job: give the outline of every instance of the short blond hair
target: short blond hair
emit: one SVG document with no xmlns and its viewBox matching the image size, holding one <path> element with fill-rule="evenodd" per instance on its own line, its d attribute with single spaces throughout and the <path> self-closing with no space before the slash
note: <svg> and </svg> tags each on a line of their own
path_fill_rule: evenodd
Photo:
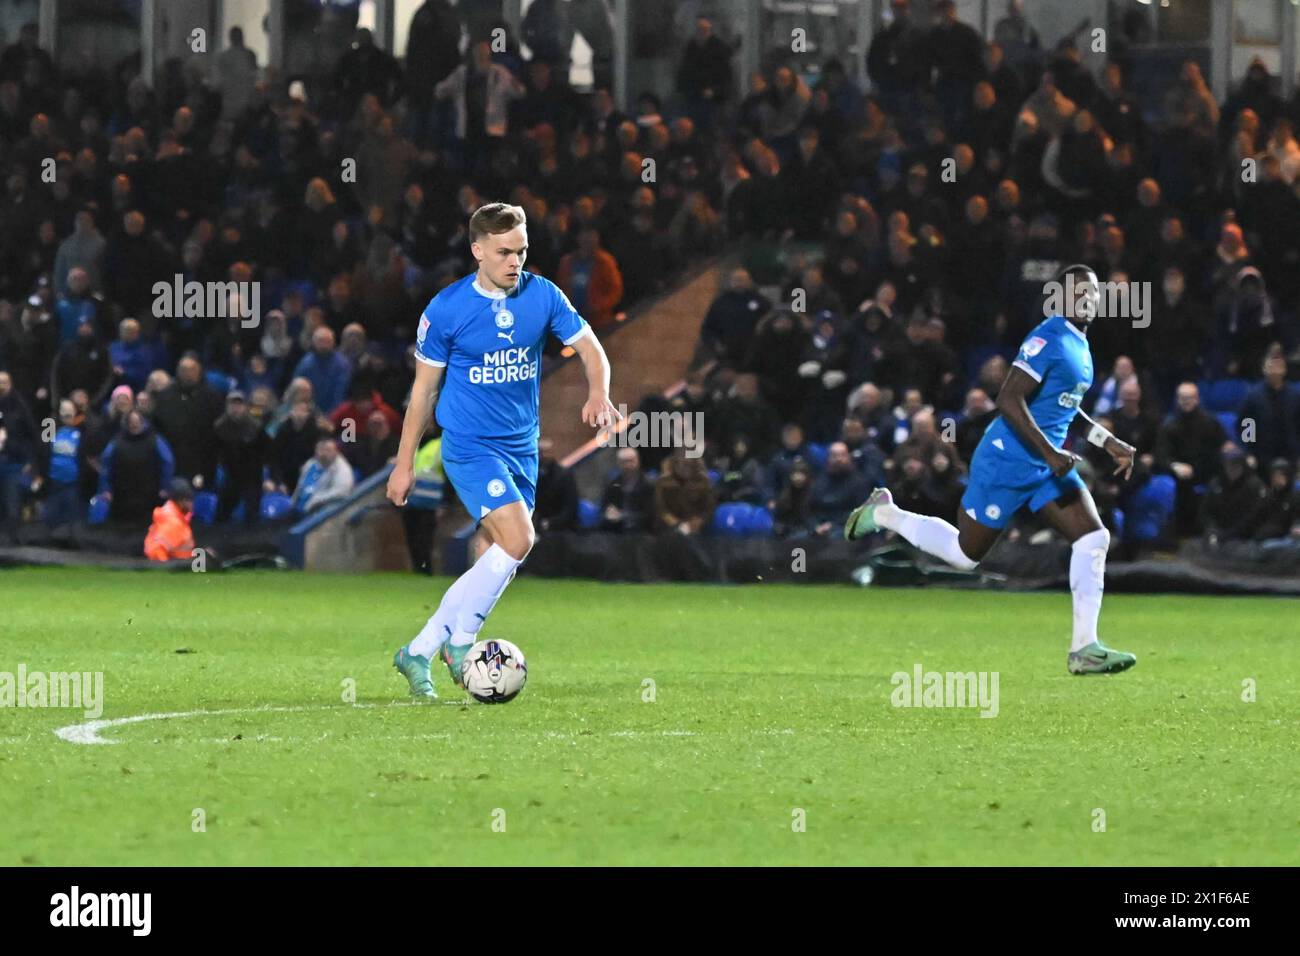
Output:
<svg viewBox="0 0 1300 956">
<path fill-rule="evenodd" d="M 517 227 L 526 225 L 526 212 L 519 206 L 498 202 L 482 205 L 470 216 L 469 227 L 471 241 L 475 242 L 486 236 L 506 233 Z"/>
</svg>

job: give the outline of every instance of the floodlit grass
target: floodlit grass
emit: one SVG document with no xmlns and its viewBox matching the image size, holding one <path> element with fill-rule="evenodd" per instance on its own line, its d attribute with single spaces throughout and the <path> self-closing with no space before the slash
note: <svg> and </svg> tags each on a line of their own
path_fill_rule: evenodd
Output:
<svg viewBox="0 0 1300 956">
<path fill-rule="evenodd" d="M 1170 864 L 1300 864 L 1300 746 L 1300 654 L 1296 602 L 1281 599 L 1110 595 L 1101 618 L 1107 643 L 1139 654 L 1138 668 L 1118 676 L 1081 678 L 1067 675 L 1069 595 L 771 585 L 737 587 L 618 585 L 520 578 L 511 587 L 484 632 L 518 642 L 529 659 L 530 686 L 507 707 L 471 706 L 436 667 L 437 703 L 410 703 L 390 657 L 430 614 L 446 582 L 396 575 L 322 576 L 290 573 L 152 574 L 71 570 L 0 571 L 0 671 L 103 671 L 106 720 L 153 714 L 175 715 L 101 727 L 99 745 L 68 742 L 54 730 L 88 721 L 80 710 L 0 708 L 0 865 L 451 864 Z M 893 673 L 925 671 L 998 673 L 998 716 L 982 719 L 978 709 L 893 707 Z M 1242 700 L 1246 679 L 1255 681 L 1255 702 Z"/>
</svg>

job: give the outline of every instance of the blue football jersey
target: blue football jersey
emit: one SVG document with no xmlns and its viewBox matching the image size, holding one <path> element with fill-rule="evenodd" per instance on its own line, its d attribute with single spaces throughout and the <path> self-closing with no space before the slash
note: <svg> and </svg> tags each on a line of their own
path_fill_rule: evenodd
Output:
<svg viewBox="0 0 1300 956">
<path fill-rule="evenodd" d="M 523 271 L 514 289 L 507 293 L 479 288 L 474 273 L 441 290 L 426 306 L 418 326 L 416 356 L 420 362 L 446 368 L 435 415 L 440 426 L 451 435 L 479 438 L 536 439 L 539 430 L 540 370 L 541 354 L 547 334 L 553 334 L 569 346 L 590 329 L 562 291 L 548 279 Z"/>
<path fill-rule="evenodd" d="M 1093 382 L 1093 364 L 1087 335 L 1059 314 L 1043 321 L 1025 339 L 1013 364 L 1041 384 L 1028 404 L 1030 415 L 1052 445 L 1058 448 L 1063 446 L 1070 426 L 1077 414 L 1082 400 Z M 983 444 L 991 444 L 1007 454 L 1035 461 L 1043 461 L 1038 454 L 1023 444 L 1013 428 L 999 415 L 987 428 Z"/>
</svg>

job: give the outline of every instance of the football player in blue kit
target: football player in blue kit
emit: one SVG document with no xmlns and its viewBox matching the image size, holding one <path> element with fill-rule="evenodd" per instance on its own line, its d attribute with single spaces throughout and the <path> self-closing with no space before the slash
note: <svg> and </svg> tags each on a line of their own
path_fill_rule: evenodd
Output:
<svg viewBox="0 0 1300 956">
<path fill-rule="evenodd" d="M 1116 473 L 1131 474 L 1136 450 L 1109 433 L 1080 410 L 1080 403 L 1093 382 L 1094 369 L 1086 332 L 1097 314 L 1101 289 L 1095 272 L 1083 264 L 1065 268 L 1056 279 L 1065 288 L 1064 313 L 1048 317 L 1026 337 L 997 397 L 998 416 L 987 428 L 975 452 L 956 527 L 938 518 L 911 513 L 894 506 L 889 490 L 880 487 L 847 519 L 845 537 L 852 540 L 882 529 L 893 530 L 916 547 L 960 569 L 973 570 L 992 547 L 1017 510 L 1026 505 L 1072 543 L 1069 577 L 1073 603 L 1073 635 L 1066 668 L 1073 674 L 1115 673 L 1135 665 L 1136 656 L 1106 647 L 1096 636 L 1110 537 L 1075 466 L 1080 457 L 1062 447 L 1076 416 L 1088 425 L 1087 441 L 1104 449 L 1116 463 Z"/>
<path fill-rule="evenodd" d="M 523 270 L 528 245 L 525 213 L 518 207 L 496 202 L 477 209 L 469 221 L 471 248 L 479 269 L 440 291 L 425 308 L 417 330 L 416 375 L 386 496 L 397 505 L 404 506 L 414 483 L 413 459 L 434 412 L 442 429 L 442 461 L 447 477 L 472 517 L 479 522 L 480 556 L 447 590 L 434 614 L 410 643 L 397 651 L 393 664 L 408 681 L 413 696 L 436 698 L 430 671 L 432 659 L 439 654 L 459 686 L 461 664 L 487 618 L 534 543 L 532 517 L 537 483 L 541 352 L 548 334 L 571 346 L 583 362 L 589 393 L 580 415 L 592 427 L 611 427 L 620 415 L 609 398 L 610 366 L 600 343 L 562 291 L 549 280 Z"/>
</svg>

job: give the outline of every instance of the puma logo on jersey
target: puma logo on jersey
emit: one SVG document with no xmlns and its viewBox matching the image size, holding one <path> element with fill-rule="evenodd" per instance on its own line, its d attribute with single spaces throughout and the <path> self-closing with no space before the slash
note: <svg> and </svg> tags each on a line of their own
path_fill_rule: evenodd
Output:
<svg viewBox="0 0 1300 956">
<path fill-rule="evenodd" d="M 497 331 L 497 337 L 500 338 L 505 339 L 513 345 L 513 338 L 514 332 L 513 330 L 509 332 L 501 331 Z"/>
</svg>

